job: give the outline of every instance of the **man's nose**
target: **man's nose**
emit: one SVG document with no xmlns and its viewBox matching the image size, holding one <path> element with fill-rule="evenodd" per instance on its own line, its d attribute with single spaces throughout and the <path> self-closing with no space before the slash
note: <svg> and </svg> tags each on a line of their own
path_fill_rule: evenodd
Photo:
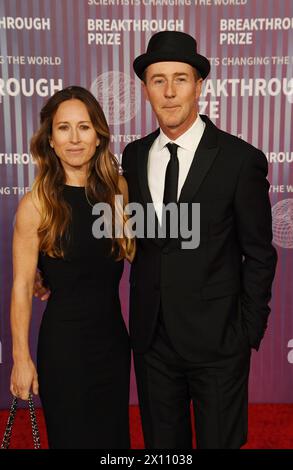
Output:
<svg viewBox="0 0 293 470">
<path fill-rule="evenodd" d="M 176 91 L 175 86 L 172 80 L 169 81 L 168 80 L 165 86 L 165 96 L 168 97 L 174 97 L 176 95 Z"/>
</svg>

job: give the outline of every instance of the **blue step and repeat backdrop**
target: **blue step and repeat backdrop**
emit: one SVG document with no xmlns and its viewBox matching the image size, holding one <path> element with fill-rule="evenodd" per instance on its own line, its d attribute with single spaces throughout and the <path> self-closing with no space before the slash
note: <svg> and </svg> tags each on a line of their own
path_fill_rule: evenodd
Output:
<svg viewBox="0 0 293 470">
<path fill-rule="evenodd" d="M 270 192 L 273 215 L 274 242 L 279 254 L 279 260 L 271 304 L 272 310 L 268 330 L 260 351 L 253 354 L 252 371 L 250 382 L 250 401 L 255 402 L 293 402 L 293 279 L 292 275 L 293 255 L 293 153 L 292 149 L 293 59 L 293 0 L 4 0 L 0 0 L 0 260 L 0 409 L 10 404 L 9 381 L 11 366 L 11 342 L 9 326 L 9 308 L 12 277 L 11 244 L 13 225 L 17 204 L 34 180 L 35 166 L 29 152 L 29 141 L 38 124 L 39 112 L 48 97 L 65 86 L 79 84 L 91 90 L 102 105 L 111 128 L 112 151 L 120 158 L 124 145 L 157 128 L 157 124 L 150 108 L 142 96 L 140 83 L 132 69 L 133 58 L 144 52 L 151 34 L 165 29 L 183 31 L 195 36 L 201 53 L 209 57 L 212 67 L 200 100 L 200 111 L 209 115 L 216 125 L 250 142 L 264 151 L 269 163 Z M 34 356 L 38 331 L 44 305 L 40 301 L 34 299 L 31 333 L 31 346 Z M 121 299 L 126 323 L 128 318 L 128 265 L 121 286 Z M 137 403 L 135 380 L 132 374 L 131 385 L 131 403 Z"/>
</svg>

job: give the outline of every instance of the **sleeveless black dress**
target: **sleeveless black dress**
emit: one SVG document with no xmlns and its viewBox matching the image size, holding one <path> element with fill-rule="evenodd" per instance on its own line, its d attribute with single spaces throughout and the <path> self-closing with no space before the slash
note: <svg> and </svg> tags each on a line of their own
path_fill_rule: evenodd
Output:
<svg viewBox="0 0 293 470">
<path fill-rule="evenodd" d="M 56 259 L 40 253 L 39 266 L 51 290 L 51 294 L 41 324 L 38 343 L 37 364 L 39 383 L 39 391 L 44 411 L 50 448 L 76 449 L 89 448 L 129 448 L 129 413 L 130 342 L 128 334 L 121 312 L 119 296 L 119 283 L 123 270 L 123 261 L 117 262 L 111 254 L 111 239 L 95 239 L 92 234 L 92 225 L 95 219 L 92 215 L 92 208 L 87 201 L 84 188 L 65 185 L 63 193 L 65 199 L 72 208 L 72 219 L 70 224 L 68 248 L 64 259 Z"/>
</svg>

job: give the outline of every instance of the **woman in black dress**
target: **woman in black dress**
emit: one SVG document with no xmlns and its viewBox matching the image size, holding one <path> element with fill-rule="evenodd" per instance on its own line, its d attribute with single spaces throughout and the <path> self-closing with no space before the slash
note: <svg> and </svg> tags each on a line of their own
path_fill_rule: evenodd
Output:
<svg viewBox="0 0 293 470">
<path fill-rule="evenodd" d="M 50 448 L 130 448 L 128 414 L 129 394 L 130 354 L 129 338 L 121 313 L 119 297 L 119 283 L 123 270 L 123 258 L 133 259 L 135 248 L 133 239 L 125 237 L 115 238 L 115 231 L 111 238 L 95 238 L 92 231 L 93 223 L 97 217 L 92 215 L 93 205 L 99 202 L 107 203 L 114 213 L 115 195 L 121 194 L 127 204 L 127 185 L 123 177 L 119 175 L 119 166 L 109 150 L 109 130 L 102 109 L 91 93 L 81 87 L 73 86 L 60 91 L 50 98 L 41 112 L 41 127 L 32 139 L 31 150 L 38 166 L 38 173 L 31 191 L 20 202 L 17 213 L 13 244 L 14 280 L 12 292 L 11 318 L 14 362 L 11 377 L 11 393 L 26 400 L 30 390 L 40 394 L 45 416 Z M 39 336 L 36 368 L 30 356 L 28 339 L 34 278 L 37 264 L 41 270 L 51 293 L 42 321 Z M 110 227 L 116 222 L 111 220 Z"/>
</svg>

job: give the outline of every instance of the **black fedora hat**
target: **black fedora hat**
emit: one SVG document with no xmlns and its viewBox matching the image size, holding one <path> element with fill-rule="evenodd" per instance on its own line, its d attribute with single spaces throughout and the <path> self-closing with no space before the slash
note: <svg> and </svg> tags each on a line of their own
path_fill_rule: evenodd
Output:
<svg viewBox="0 0 293 470">
<path fill-rule="evenodd" d="M 197 44 L 195 39 L 188 34 L 176 31 L 162 31 L 152 36 L 148 44 L 147 52 L 137 57 L 133 63 L 134 70 L 138 77 L 142 80 L 144 70 L 151 64 L 159 62 L 170 61 L 182 62 L 187 63 L 196 68 L 203 79 L 209 74 L 210 68 L 210 63 L 207 58 L 197 53 Z"/>
</svg>

